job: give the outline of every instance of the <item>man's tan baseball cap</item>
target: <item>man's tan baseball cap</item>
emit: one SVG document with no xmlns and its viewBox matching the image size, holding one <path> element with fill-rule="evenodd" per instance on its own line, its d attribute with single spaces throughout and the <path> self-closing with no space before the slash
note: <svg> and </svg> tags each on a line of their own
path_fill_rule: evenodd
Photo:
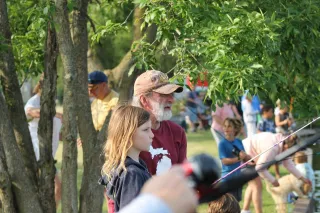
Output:
<svg viewBox="0 0 320 213">
<path fill-rule="evenodd" d="M 162 94 L 170 94 L 174 92 L 179 93 L 183 91 L 183 87 L 175 84 L 170 83 L 167 75 L 164 73 L 160 71 L 154 70 L 150 70 L 145 72 L 139 76 L 137 78 L 134 85 L 134 96 L 148 93 L 153 91 Z"/>
</svg>

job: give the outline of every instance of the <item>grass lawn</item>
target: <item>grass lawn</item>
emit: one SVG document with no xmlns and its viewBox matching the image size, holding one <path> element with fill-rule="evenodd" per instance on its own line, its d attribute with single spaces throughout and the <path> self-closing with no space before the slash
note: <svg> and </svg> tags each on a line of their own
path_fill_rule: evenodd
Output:
<svg viewBox="0 0 320 213">
<path fill-rule="evenodd" d="M 214 156 L 218 156 L 217 147 L 213 139 L 210 131 L 205 131 L 207 132 L 189 133 L 187 134 L 188 148 L 188 157 L 201 153 L 207 153 Z M 265 212 L 272 213 L 276 212 L 274 203 L 271 197 L 267 192 L 264 186 L 263 195 L 263 211 Z M 83 171 L 82 164 L 82 149 L 79 149 L 78 154 L 78 187 L 80 190 L 81 182 L 81 176 Z M 62 144 L 61 142 L 57 153 L 56 158 L 58 161 L 57 166 L 60 170 L 61 165 L 62 153 Z M 203 213 L 207 212 L 207 204 L 199 205 L 198 213 Z M 288 173 L 280 166 L 280 171 L 282 175 Z M 103 212 L 107 212 L 107 208 L 104 202 Z M 61 205 L 59 205 L 58 212 L 61 212 Z M 243 196 L 244 194 L 245 186 L 243 190 Z M 292 206 L 289 206 L 289 209 L 292 209 Z M 242 208 L 242 203 L 240 203 L 240 204 Z"/>
</svg>

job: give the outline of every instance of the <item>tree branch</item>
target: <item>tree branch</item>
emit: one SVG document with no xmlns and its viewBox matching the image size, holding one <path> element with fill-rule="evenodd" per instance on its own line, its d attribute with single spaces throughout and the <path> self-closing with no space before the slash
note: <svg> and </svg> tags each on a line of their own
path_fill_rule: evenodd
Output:
<svg viewBox="0 0 320 213">
<path fill-rule="evenodd" d="M 110 76 L 114 81 L 116 85 L 120 92 L 120 101 L 126 101 L 131 98 L 133 91 L 133 84 L 136 77 L 141 73 L 137 70 L 134 71 L 131 76 L 126 75 L 126 74 L 134 63 L 132 56 L 131 49 L 123 58 L 118 65 L 114 68 L 110 70 L 105 70 L 105 73 Z M 156 25 L 152 25 L 148 27 L 144 30 L 141 30 L 141 26 L 143 22 L 143 16 L 146 9 L 135 7 L 134 11 L 133 26 L 133 43 L 141 39 L 145 36 L 146 42 L 152 43 L 155 39 L 157 29 Z"/>
</svg>

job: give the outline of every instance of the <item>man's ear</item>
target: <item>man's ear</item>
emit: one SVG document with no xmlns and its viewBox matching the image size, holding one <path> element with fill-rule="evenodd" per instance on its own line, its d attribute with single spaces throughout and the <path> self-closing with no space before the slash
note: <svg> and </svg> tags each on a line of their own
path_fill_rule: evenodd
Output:
<svg viewBox="0 0 320 213">
<path fill-rule="evenodd" d="M 147 99 L 144 95 L 141 95 L 139 99 L 142 107 L 147 110 L 151 109 L 150 108 L 150 105 L 148 100 Z"/>
</svg>

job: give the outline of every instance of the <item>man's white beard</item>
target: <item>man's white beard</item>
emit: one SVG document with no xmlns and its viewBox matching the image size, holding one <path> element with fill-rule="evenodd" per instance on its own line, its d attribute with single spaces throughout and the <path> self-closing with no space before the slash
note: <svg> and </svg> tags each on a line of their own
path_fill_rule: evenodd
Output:
<svg viewBox="0 0 320 213">
<path fill-rule="evenodd" d="M 150 99 L 150 104 L 151 104 L 153 111 L 152 109 L 152 114 L 155 116 L 156 120 L 160 122 L 166 120 L 170 120 L 170 119 L 172 116 L 172 111 L 170 110 L 165 110 L 166 105 L 167 106 L 172 106 L 169 104 L 165 105 L 164 103 L 159 103 L 155 101 L 151 100 Z"/>
</svg>

